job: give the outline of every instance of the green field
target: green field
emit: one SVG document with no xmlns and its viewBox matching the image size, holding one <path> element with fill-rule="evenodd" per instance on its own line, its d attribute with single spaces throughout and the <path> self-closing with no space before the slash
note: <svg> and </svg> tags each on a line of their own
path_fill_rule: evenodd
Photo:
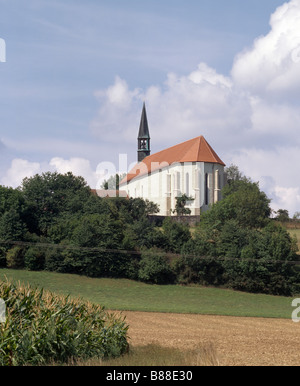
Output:
<svg viewBox="0 0 300 386">
<path fill-rule="evenodd" d="M 5 280 L 6 276 L 9 280 L 30 284 L 36 287 L 42 287 L 53 292 L 79 298 L 103 305 L 106 309 L 115 310 L 125 310 L 154 312 L 183 313 L 258 317 L 279 318 L 291 318 L 292 308 L 292 298 L 257 294 L 252 294 L 229 290 L 197 286 L 155 285 L 150 285 L 125 279 L 96 279 L 75 275 L 46 272 L 36 272 L 20 270 L 0 269 L 0 280 Z"/>
</svg>

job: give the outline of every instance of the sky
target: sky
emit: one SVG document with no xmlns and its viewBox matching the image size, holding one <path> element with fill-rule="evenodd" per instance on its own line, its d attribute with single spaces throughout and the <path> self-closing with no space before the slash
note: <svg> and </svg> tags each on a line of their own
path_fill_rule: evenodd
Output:
<svg viewBox="0 0 300 386">
<path fill-rule="evenodd" d="M 18 187 L 24 178 L 48 171 L 63 173 L 70 171 L 85 178 L 91 188 L 99 188 L 105 177 L 103 170 L 111 174 L 128 170 L 136 160 L 137 135 L 144 101 L 146 106 L 153 153 L 198 136 L 203 135 L 227 166 L 234 164 L 248 177 L 255 181 L 271 200 L 272 210 L 287 209 L 292 217 L 300 208 L 300 179 L 298 169 L 300 156 L 300 0 L 243 0 L 117 0 L 0 0 L 0 185 Z"/>
</svg>

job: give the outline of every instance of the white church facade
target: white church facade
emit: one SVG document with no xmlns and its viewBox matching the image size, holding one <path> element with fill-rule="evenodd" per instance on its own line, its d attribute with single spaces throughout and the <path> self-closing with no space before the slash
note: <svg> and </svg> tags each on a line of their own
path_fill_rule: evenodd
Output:
<svg viewBox="0 0 300 386">
<path fill-rule="evenodd" d="M 191 215 L 198 216 L 203 212 L 207 210 L 211 204 L 218 202 L 221 198 L 221 191 L 226 182 L 226 178 L 224 170 L 225 165 L 212 148 L 203 136 L 200 136 L 176 145 L 151 155 L 150 152 L 150 138 L 145 106 L 144 104 L 142 115 L 138 139 L 138 162 L 134 167 L 120 183 L 120 190 L 126 191 L 129 197 L 147 199 L 157 204 L 160 210 L 158 215 L 165 216 L 175 215 L 176 198 L 185 195 L 193 199 L 187 202 L 186 207 L 190 209 Z"/>
</svg>

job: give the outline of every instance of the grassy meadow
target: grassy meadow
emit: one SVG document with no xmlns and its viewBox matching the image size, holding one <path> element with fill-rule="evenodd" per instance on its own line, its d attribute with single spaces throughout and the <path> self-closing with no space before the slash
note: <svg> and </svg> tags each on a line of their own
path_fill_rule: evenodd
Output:
<svg viewBox="0 0 300 386">
<path fill-rule="evenodd" d="M 292 310 L 291 304 L 292 298 L 259 294 L 252 294 L 224 289 L 197 286 L 161 285 L 151 285 L 124 279 L 106 279 L 90 278 L 78 275 L 64 274 L 43 271 L 37 272 L 22 270 L 0 269 L 0 280 L 7 278 L 15 282 L 28 283 L 34 287 L 43 288 L 52 292 L 86 300 L 101 305 L 110 310 L 121 310 L 152 312 L 185 313 L 219 315 L 276 318 L 290 318 Z"/>
</svg>

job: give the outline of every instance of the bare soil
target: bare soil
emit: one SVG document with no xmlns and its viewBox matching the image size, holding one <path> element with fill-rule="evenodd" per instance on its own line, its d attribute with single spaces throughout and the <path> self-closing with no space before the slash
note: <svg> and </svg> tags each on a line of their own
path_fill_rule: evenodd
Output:
<svg viewBox="0 0 300 386">
<path fill-rule="evenodd" d="M 153 343 L 165 347 L 170 347 L 182 350 L 191 350 L 203 345 L 212 344 L 216 352 L 219 364 L 223 366 L 300 366 L 300 323 L 295 323 L 290 319 L 273 319 L 199 315 L 187 314 L 175 314 L 132 312 L 122 312 L 126 317 L 129 328 L 130 345 L 135 346 L 140 346 Z"/>
</svg>

